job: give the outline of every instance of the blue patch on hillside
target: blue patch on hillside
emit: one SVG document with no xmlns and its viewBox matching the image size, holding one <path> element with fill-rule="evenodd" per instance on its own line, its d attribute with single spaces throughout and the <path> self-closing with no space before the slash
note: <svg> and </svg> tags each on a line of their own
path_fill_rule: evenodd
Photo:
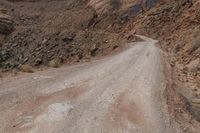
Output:
<svg viewBox="0 0 200 133">
<path fill-rule="evenodd" d="M 154 6 L 157 0 L 141 0 L 141 3 L 134 5 L 130 8 L 131 14 L 138 14 L 144 10 L 146 9 L 144 8 L 150 8 Z"/>
</svg>

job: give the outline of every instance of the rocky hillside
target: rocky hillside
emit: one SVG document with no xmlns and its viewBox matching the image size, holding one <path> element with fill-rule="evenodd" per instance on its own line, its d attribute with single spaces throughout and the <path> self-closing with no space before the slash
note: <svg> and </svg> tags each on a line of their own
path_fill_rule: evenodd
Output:
<svg viewBox="0 0 200 133">
<path fill-rule="evenodd" d="M 6 38 L 1 42 L 6 42 L 1 47 L 0 53 L 1 57 L 0 67 L 5 71 L 12 69 L 18 69 L 25 64 L 29 64 L 32 66 L 48 65 L 51 60 L 58 59 L 64 63 L 72 63 L 87 60 L 95 56 L 99 56 L 107 54 L 124 42 L 129 41 L 121 34 L 126 23 L 130 20 L 132 15 L 138 14 L 156 3 L 152 0 L 143 2 L 142 1 L 128 0 L 118 1 L 120 0 L 111 0 L 113 1 L 105 0 L 104 1 L 92 0 L 88 1 L 84 0 L 50 0 L 52 1 L 46 0 L 3 0 L 1 2 L 1 6 L 6 12 L 3 16 L 11 16 L 12 20 L 2 16 L 3 25 L 0 28 L 3 28 L 1 38 Z M 4 35 L 13 32 L 8 36 Z M 15 25 L 15 30 L 13 30 Z"/>
<path fill-rule="evenodd" d="M 48 65 L 50 61 L 58 58 L 64 63 L 69 63 L 69 64 L 81 61 L 88 60 L 92 57 L 100 55 L 99 56 L 110 53 L 114 49 L 118 47 L 120 43 L 126 41 L 114 32 L 109 32 L 105 30 L 100 30 L 98 29 L 94 30 L 89 28 L 94 24 L 97 17 L 96 12 L 93 8 L 89 7 L 86 2 L 78 0 L 76 1 L 72 0 L 67 2 L 63 0 L 59 1 L 52 1 L 43 0 L 35 2 L 7 2 L 3 3 L 5 11 L 7 9 L 7 15 L 12 16 L 15 23 L 15 30 L 8 36 L 4 40 L 5 43 L 1 46 L 0 54 L 1 58 L 0 66 L 2 70 L 17 69 L 24 64 L 29 64 L 33 66 Z M 3 28 L 7 28 L 5 32 L 13 30 L 13 26 L 7 26 L 10 21 L 4 23 L 5 26 L 0 26 Z"/>
</svg>

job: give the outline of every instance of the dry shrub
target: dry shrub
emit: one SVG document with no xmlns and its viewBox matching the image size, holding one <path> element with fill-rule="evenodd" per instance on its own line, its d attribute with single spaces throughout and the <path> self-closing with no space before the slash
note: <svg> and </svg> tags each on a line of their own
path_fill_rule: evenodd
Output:
<svg viewBox="0 0 200 133">
<path fill-rule="evenodd" d="M 22 72 L 33 73 L 34 72 L 32 67 L 30 65 L 26 64 L 24 66 L 23 64 L 20 68 L 20 69 Z"/>
<path fill-rule="evenodd" d="M 49 62 L 49 66 L 52 67 L 56 68 L 60 67 L 61 63 L 61 60 L 57 58 L 54 59 Z"/>
</svg>

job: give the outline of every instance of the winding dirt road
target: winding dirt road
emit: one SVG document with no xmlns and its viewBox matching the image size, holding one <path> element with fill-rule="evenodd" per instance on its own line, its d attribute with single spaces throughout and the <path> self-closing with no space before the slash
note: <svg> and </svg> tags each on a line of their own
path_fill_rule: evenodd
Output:
<svg viewBox="0 0 200 133">
<path fill-rule="evenodd" d="M 23 74 L 15 77 L 3 79 L 0 83 L 0 132 L 3 133 L 85 133 L 169 133 L 173 132 L 170 126 L 165 103 L 163 96 L 163 92 L 166 86 L 166 82 L 163 72 L 163 63 L 159 48 L 155 46 L 156 41 L 148 38 L 142 37 L 146 41 L 129 44 L 129 48 L 118 54 L 88 63 L 67 67 L 62 67 L 58 69 L 49 69 L 41 72 L 36 72 L 32 74 Z"/>
</svg>

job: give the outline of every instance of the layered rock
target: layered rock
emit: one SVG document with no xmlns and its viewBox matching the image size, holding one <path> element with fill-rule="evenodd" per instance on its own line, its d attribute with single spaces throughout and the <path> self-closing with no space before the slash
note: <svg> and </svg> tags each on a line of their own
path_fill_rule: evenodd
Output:
<svg viewBox="0 0 200 133">
<path fill-rule="evenodd" d="M 14 23 L 10 16 L 5 14 L 6 12 L 6 10 L 2 9 L 0 9 L 0 34 L 10 34 L 14 29 Z"/>
</svg>

